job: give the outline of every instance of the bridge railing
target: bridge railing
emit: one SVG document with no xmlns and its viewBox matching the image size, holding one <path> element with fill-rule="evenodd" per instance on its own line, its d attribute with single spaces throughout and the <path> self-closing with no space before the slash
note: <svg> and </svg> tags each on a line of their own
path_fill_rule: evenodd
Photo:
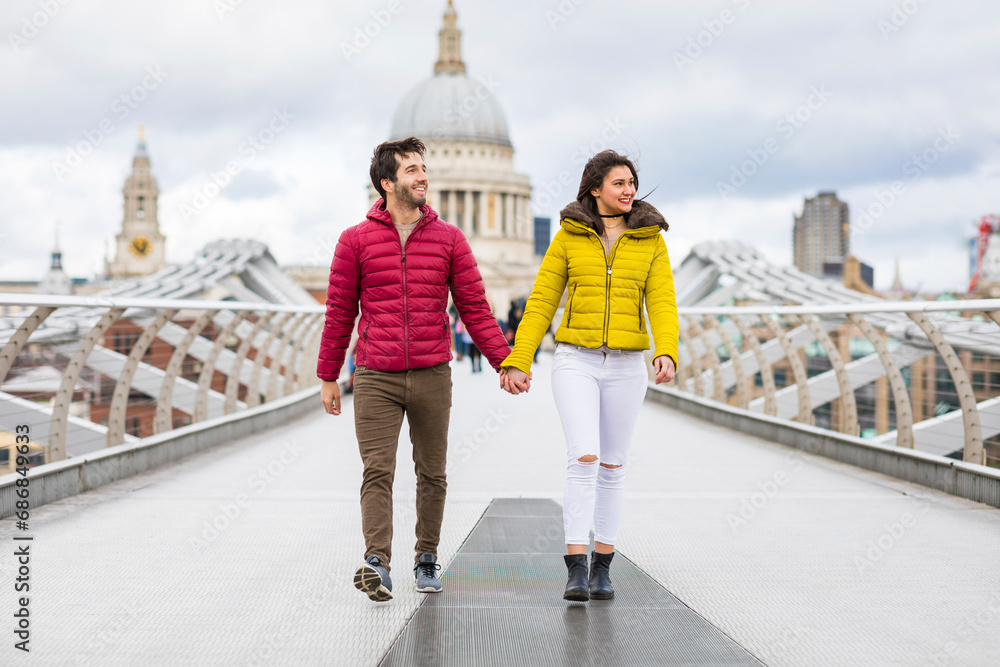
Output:
<svg viewBox="0 0 1000 667">
<path fill-rule="evenodd" d="M 971 463 L 1000 466 L 1000 397 L 1000 299 L 941 302 L 895 302 L 821 305 L 694 307 L 680 308 L 679 370 L 675 382 L 678 390 L 762 413 L 904 447 L 955 457 Z"/>
<path fill-rule="evenodd" d="M 283 305 L 249 302 L 0 294 L 0 451 L 0 476 L 15 464 L 10 448 L 19 426 L 29 426 L 34 463 L 56 461 L 261 405 L 318 383 L 314 370 L 325 310 L 322 305 Z"/>
</svg>

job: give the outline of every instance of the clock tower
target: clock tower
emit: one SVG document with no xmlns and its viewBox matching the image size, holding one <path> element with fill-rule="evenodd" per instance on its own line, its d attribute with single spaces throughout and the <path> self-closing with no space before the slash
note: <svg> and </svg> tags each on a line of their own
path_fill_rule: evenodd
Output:
<svg viewBox="0 0 1000 667">
<path fill-rule="evenodd" d="M 150 161 L 146 150 L 143 127 L 140 123 L 137 149 L 133 160 L 132 171 L 123 188 L 124 202 L 124 216 L 122 230 L 117 236 L 117 249 L 114 261 L 107 263 L 106 272 L 110 278 L 125 278 L 148 275 L 164 269 L 166 265 L 164 254 L 165 237 L 160 232 L 157 217 L 158 186 L 150 171 Z"/>
</svg>

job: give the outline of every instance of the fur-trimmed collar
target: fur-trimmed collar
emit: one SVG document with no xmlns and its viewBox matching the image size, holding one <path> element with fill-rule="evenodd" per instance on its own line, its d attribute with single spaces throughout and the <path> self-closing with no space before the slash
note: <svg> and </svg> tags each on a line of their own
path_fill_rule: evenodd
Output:
<svg viewBox="0 0 1000 667">
<path fill-rule="evenodd" d="M 668 223 L 659 211 L 649 203 L 639 200 L 635 200 L 631 211 L 627 216 L 627 229 L 658 226 L 665 231 L 669 229 Z M 594 228 L 595 222 L 590 212 L 578 201 L 574 200 L 560 211 L 560 218 L 577 220 Z"/>
</svg>

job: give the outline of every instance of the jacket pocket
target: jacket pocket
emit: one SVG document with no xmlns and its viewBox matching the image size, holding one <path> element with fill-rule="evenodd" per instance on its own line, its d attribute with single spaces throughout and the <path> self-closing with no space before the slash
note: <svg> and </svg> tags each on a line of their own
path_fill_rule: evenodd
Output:
<svg viewBox="0 0 1000 667">
<path fill-rule="evenodd" d="M 567 328 L 571 327 L 572 316 L 573 312 L 573 303 L 575 296 L 575 294 L 578 284 L 574 284 L 567 304 Z"/>
<path fill-rule="evenodd" d="M 641 288 L 637 288 L 638 292 L 637 297 L 637 306 L 639 326 L 639 333 L 645 333 L 646 331 L 645 320 L 643 312 L 644 298 L 643 291 Z"/>
</svg>

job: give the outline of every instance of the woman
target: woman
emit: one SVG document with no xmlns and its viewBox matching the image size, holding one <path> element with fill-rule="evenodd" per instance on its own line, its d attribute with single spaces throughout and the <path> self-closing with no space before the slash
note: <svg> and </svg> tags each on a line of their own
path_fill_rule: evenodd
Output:
<svg viewBox="0 0 1000 667">
<path fill-rule="evenodd" d="M 592 157 L 585 166 L 576 200 L 561 211 L 561 227 L 545 255 L 522 319 L 513 351 L 502 364 L 501 387 L 515 395 L 529 388 L 532 357 L 568 287 L 567 305 L 557 333 L 551 383 L 566 439 L 568 457 L 564 504 L 564 527 L 567 544 L 568 583 L 563 597 L 568 600 L 611 599 L 615 595 L 608 573 L 621 522 L 624 500 L 624 479 L 629 446 L 648 381 L 643 352 L 650 347 L 642 303 L 649 314 L 655 348 L 653 364 L 656 384 L 673 380 L 677 360 L 678 318 L 667 250 L 660 232 L 669 226 L 654 206 L 634 199 L 639 181 L 631 160 L 608 149 Z M 588 579 L 587 548 L 592 521 L 595 528 L 595 545 Z"/>
</svg>

